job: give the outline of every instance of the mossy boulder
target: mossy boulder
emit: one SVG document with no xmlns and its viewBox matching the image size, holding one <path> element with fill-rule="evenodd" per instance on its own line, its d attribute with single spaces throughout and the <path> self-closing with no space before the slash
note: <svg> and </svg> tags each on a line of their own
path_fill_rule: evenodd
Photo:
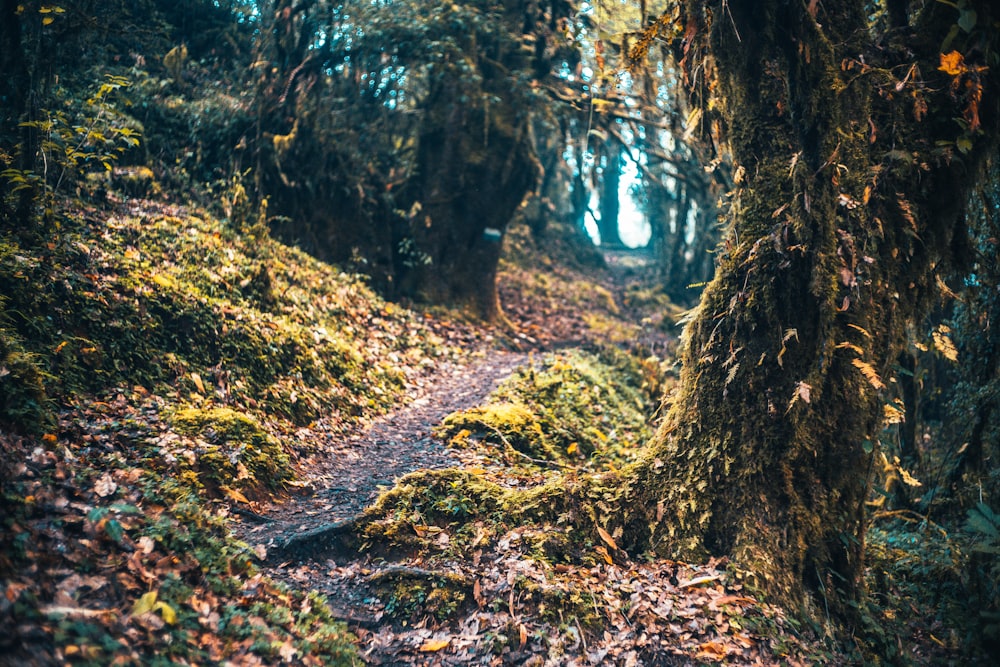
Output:
<svg viewBox="0 0 1000 667">
<path fill-rule="evenodd" d="M 575 351 L 544 356 L 540 364 L 520 368 L 490 396 L 485 404 L 449 415 L 438 430 L 440 437 L 448 438 L 453 446 L 471 446 L 478 443 L 509 453 L 508 448 L 534 459 L 556 462 L 563 465 L 599 468 L 605 466 L 617 467 L 631 460 L 638 449 L 652 434 L 648 418 L 658 404 L 649 391 L 652 368 L 621 352 L 611 349 L 596 353 Z"/>
<path fill-rule="evenodd" d="M 197 445 L 188 461 L 202 484 L 213 489 L 229 488 L 252 496 L 279 490 L 283 482 L 293 477 L 290 460 L 277 439 L 267 433 L 252 416 L 227 408 L 198 409 L 188 408 L 175 413 L 172 418 L 173 428 L 179 433 L 196 439 Z"/>
</svg>

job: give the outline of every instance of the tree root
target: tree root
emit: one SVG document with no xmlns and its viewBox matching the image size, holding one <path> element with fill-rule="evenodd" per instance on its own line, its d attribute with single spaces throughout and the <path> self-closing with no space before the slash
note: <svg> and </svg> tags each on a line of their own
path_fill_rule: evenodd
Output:
<svg viewBox="0 0 1000 667">
<path fill-rule="evenodd" d="M 340 521 L 319 526 L 288 538 L 276 546 L 270 549 L 266 560 L 272 563 L 302 560 L 318 553 L 326 554 L 347 552 L 356 554 L 357 529 L 361 523 L 363 514 Z"/>
</svg>

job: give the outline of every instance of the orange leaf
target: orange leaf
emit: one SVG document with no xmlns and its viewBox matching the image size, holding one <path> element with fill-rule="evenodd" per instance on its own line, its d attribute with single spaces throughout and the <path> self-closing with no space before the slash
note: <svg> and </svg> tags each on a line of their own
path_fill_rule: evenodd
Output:
<svg viewBox="0 0 1000 667">
<path fill-rule="evenodd" d="M 435 652 L 443 649 L 450 644 L 450 638 L 445 638 L 443 639 L 428 639 L 419 649 L 420 652 Z"/>
<path fill-rule="evenodd" d="M 698 646 L 699 654 L 698 652 L 697 658 L 724 658 L 728 652 L 727 646 L 717 642 L 706 642 Z"/>
<path fill-rule="evenodd" d="M 250 502 L 243 493 L 238 490 L 225 486 L 221 488 L 227 497 L 236 502 L 247 504 Z"/>
<path fill-rule="evenodd" d="M 485 605 L 486 601 L 481 591 L 481 584 L 479 579 L 476 579 L 473 590 L 473 597 L 479 607 L 483 607 Z"/>
<path fill-rule="evenodd" d="M 617 550 L 618 548 L 616 543 L 612 537 L 606 530 L 599 526 L 597 526 L 597 531 L 602 540 L 609 546 L 614 550 Z"/>
<path fill-rule="evenodd" d="M 601 555 L 606 562 L 610 565 L 614 563 L 613 559 L 606 548 L 602 546 L 596 546 L 595 551 Z"/>
<path fill-rule="evenodd" d="M 964 61 L 964 57 L 958 52 L 953 50 L 949 54 L 940 54 L 940 65 L 938 69 L 952 76 L 957 76 L 967 71 Z"/>
</svg>

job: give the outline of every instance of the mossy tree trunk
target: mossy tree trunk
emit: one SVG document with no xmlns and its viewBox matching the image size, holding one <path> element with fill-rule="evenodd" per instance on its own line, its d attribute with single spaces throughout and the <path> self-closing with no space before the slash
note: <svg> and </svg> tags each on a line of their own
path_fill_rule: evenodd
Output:
<svg viewBox="0 0 1000 667">
<path fill-rule="evenodd" d="M 795 605 L 818 593 L 832 612 L 847 615 L 862 591 L 866 497 L 882 419 L 883 388 L 906 341 L 906 328 L 932 304 L 940 278 L 959 260 L 964 239 L 963 206 L 980 173 L 981 158 L 995 148 L 998 131 L 996 62 L 995 15 L 988 2 L 976 2 L 978 26 L 953 36 L 950 48 L 965 56 L 960 65 L 942 68 L 941 44 L 961 15 L 943 3 L 926 3 L 910 28 L 876 35 L 861 0 L 830 3 L 739 0 L 706 3 L 689 1 L 679 15 L 676 44 L 683 71 L 699 74 L 692 91 L 696 102 L 719 111 L 715 119 L 732 147 L 739 178 L 731 209 L 731 229 L 719 267 L 685 333 L 682 382 L 651 451 L 626 479 L 624 494 L 634 529 L 622 541 L 683 555 L 728 554 L 760 577 L 760 583 L 778 598 Z"/>
<path fill-rule="evenodd" d="M 462 100 L 461 94 L 445 80 L 428 112 L 428 121 L 418 140 L 417 173 L 412 193 L 420 209 L 413 208 L 410 221 L 414 244 L 413 252 L 399 261 L 406 266 L 401 285 L 403 292 L 426 300 L 466 308 L 475 315 L 490 322 L 500 316 L 496 277 L 503 234 L 525 197 L 537 184 L 542 173 L 528 136 L 529 115 L 519 113 L 508 94 L 487 90 L 479 104 Z"/>
</svg>

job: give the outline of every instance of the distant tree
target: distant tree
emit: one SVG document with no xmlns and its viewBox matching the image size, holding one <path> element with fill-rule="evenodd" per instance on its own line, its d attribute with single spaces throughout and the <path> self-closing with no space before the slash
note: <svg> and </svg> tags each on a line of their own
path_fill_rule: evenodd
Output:
<svg viewBox="0 0 1000 667">
<path fill-rule="evenodd" d="M 487 320 L 499 316 L 495 275 L 503 233 L 524 199 L 537 187 L 543 174 L 533 138 L 533 121 L 552 101 L 538 91 L 538 81 L 550 76 L 559 51 L 572 48 L 557 28 L 571 8 L 565 1 L 500 3 L 477 0 L 462 2 L 295 3 L 281 0 L 261 5 L 260 78 L 261 129 L 255 145 L 258 185 L 271 199 L 271 211 L 292 219 L 279 230 L 337 261 L 355 261 L 390 293 L 463 306 Z"/>
</svg>

